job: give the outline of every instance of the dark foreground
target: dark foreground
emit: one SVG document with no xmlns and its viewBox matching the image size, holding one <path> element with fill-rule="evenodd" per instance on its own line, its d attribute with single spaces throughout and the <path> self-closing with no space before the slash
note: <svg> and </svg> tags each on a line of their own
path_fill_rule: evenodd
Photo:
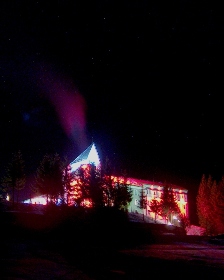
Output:
<svg viewBox="0 0 224 280">
<path fill-rule="evenodd" d="M 199 277 L 203 279 L 224 279 L 224 254 L 223 245 L 213 243 L 208 238 L 195 236 L 185 236 L 175 231 L 163 230 L 155 230 L 155 224 L 151 230 L 136 223 L 118 223 L 112 227 L 109 222 L 101 223 L 96 222 L 87 224 L 79 223 L 66 223 L 49 227 L 44 226 L 37 217 L 26 215 L 26 217 L 7 220 L 3 219 L 0 260 L 0 279 L 7 280 L 31 279 L 35 280 L 64 279 L 149 279 L 153 277 L 160 279 L 167 277 L 174 279 L 193 277 Z"/>
</svg>

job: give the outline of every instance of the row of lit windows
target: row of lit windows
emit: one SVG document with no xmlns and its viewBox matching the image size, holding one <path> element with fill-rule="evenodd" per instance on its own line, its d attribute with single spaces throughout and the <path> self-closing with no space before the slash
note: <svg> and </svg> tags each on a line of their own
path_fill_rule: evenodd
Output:
<svg viewBox="0 0 224 280">
<path fill-rule="evenodd" d="M 162 192 L 163 191 L 156 191 L 148 189 L 143 191 L 143 195 L 149 195 L 150 197 L 157 198 L 161 198 Z M 182 194 L 176 193 L 176 197 L 177 201 L 184 200 L 186 203 L 187 201 L 187 194 Z M 134 195 L 137 196 L 137 195 L 141 195 L 141 192 L 139 190 L 135 189 L 134 191 Z"/>
</svg>

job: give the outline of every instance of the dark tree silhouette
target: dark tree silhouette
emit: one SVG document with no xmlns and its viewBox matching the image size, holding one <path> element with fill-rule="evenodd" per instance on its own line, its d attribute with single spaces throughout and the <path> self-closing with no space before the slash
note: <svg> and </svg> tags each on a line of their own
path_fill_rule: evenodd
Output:
<svg viewBox="0 0 224 280">
<path fill-rule="evenodd" d="M 209 175 L 207 179 L 204 173 L 202 177 L 199 187 L 198 192 L 196 199 L 197 211 L 199 223 L 200 226 L 204 228 L 206 232 L 205 233 L 210 235 L 213 231 L 213 223 L 212 218 L 213 220 L 212 213 L 213 213 L 211 195 L 212 191 L 212 187 L 214 184 L 213 180 L 211 175 Z"/>
<path fill-rule="evenodd" d="M 126 209 L 132 198 L 132 193 L 127 182 L 127 178 L 123 176 L 117 177 L 111 175 L 109 169 L 104 169 L 102 172 L 101 168 L 96 168 L 93 163 L 80 166 L 75 172 L 75 177 L 73 187 L 72 186 L 73 191 L 76 195 L 76 205 L 81 206 L 98 208 L 107 207 L 113 207 L 119 209 Z"/>
<path fill-rule="evenodd" d="M 64 198 L 63 177 L 63 167 L 64 167 L 60 158 L 58 154 L 57 153 L 53 155 L 45 155 L 40 163 L 39 167 L 37 168 L 36 177 L 36 186 L 40 195 L 46 195 L 47 203 L 47 205 L 50 201 L 53 205 L 57 203 L 59 198 L 61 199 Z"/>
<path fill-rule="evenodd" d="M 149 206 L 150 207 L 150 211 L 154 213 L 155 214 L 154 219 L 155 223 L 156 222 L 157 216 L 160 215 L 161 211 L 161 209 L 159 201 L 155 199 L 152 199 Z"/>
<path fill-rule="evenodd" d="M 143 221 L 144 219 L 144 209 L 146 209 L 147 205 L 147 196 L 143 187 L 142 185 L 142 188 L 140 192 L 139 206 L 138 206 L 142 211 L 143 217 Z"/>
<path fill-rule="evenodd" d="M 71 168 L 70 164 L 67 164 L 67 160 L 65 160 L 63 166 L 63 177 L 62 182 L 63 180 L 63 186 L 65 194 L 63 201 L 63 203 L 67 205 L 74 204 L 75 202 L 76 201 L 72 200 L 72 184 L 75 178 L 74 173 L 71 172 Z"/>
<path fill-rule="evenodd" d="M 88 177 L 89 185 L 89 194 L 92 201 L 92 206 L 96 208 L 102 207 L 104 206 L 103 195 L 102 180 L 101 176 L 100 169 L 96 168 L 97 167 L 93 164 L 90 164 L 89 167 L 88 171 L 89 173 Z"/>
<path fill-rule="evenodd" d="M 132 192 L 127 181 L 127 176 L 125 171 L 121 171 L 122 176 L 113 176 L 115 175 L 112 175 L 116 173 L 111 163 L 108 158 L 107 158 L 104 165 L 102 170 L 101 171 L 102 184 L 103 188 L 104 200 L 104 205 L 108 207 L 112 207 L 116 208 L 120 210 L 126 210 L 128 205 L 131 201 L 132 197 Z"/>
<path fill-rule="evenodd" d="M 74 173 L 74 182 L 72 187 L 73 199 L 75 202 L 77 206 L 90 207 L 101 207 L 103 204 L 103 190 L 102 186 L 100 170 L 93 164 L 84 164 L 79 167 Z"/>
<path fill-rule="evenodd" d="M 172 219 L 173 215 L 178 215 L 180 211 L 179 207 L 178 206 L 176 198 L 174 193 L 172 187 L 166 184 L 165 184 L 163 188 L 163 191 L 161 196 L 160 205 L 161 216 L 163 216 L 167 223 L 170 222 L 172 223 Z"/>
<path fill-rule="evenodd" d="M 114 207 L 121 210 L 121 209 L 126 211 L 127 208 L 132 199 L 132 192 L 127 181 L 127 178 L 125 177 L 118 177 L 118 179 L 114 184 L 115 191 L 114 192 Z"/>
<path fill-rule="evenodd" d="M 4 191 L 11 193 L 11 200 L 14 207 L 15 199 L 15 193 L 17 196 L 17 203 L 19 200 L 19 191 L 21 191 L 25 186 L 26 179 L 25 172 L 25 164 L 23 158 L 22 152 L 19 150 L 17 153 L 13 154 L 12 160 L 8 165 L 6 168 L 5 173 L 6 173 L 4 177 L 2 179 L 2 184 L 4 188 Z"/>
</svg>

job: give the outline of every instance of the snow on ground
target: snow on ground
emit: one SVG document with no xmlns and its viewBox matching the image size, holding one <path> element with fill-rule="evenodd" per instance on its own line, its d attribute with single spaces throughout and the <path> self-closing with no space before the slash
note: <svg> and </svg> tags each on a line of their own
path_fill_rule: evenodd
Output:
<svg viewBox="0 0 224 280">
<path fill-rule="evenodd" d="M 219 267 L 224 269 L 224 250 L 223 246 L 219 246 L 210 244 L 196 244 L 181 243 L 177 244 L 156 244 L 141 246 L 142 247 L 137 249 L 131 250 L 123 250 L 122 253 L 132 255 L 143 257 L 150 257 L 169 260 L 174 260 L 199 261 L 203 261 L 203 263 L 210 266 Z"/>
</svg>

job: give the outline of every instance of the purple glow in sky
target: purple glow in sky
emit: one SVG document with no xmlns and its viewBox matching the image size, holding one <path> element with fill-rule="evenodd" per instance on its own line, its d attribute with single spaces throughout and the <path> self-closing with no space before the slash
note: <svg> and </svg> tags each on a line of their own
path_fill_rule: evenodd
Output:
<svg viewBox="0 0 224 280">
<path fill-rule="evenodd" d="M 83 150 L 88 144 L 86 133 L 86 108 L 87 110 L 86 102 L 84 98 L 81 93 L 77 90 L 73 82 L 53 74 L 52 75 L 52 71 L 44 71 L 45 74 L 41 76 L 40 80 L 42 89 L 44 94 L 50 102 L 54 107 L 58 117 L 60 123 L 64 131 L 68 137 L 72 139 L 80 150 Z"/>
</svg>

